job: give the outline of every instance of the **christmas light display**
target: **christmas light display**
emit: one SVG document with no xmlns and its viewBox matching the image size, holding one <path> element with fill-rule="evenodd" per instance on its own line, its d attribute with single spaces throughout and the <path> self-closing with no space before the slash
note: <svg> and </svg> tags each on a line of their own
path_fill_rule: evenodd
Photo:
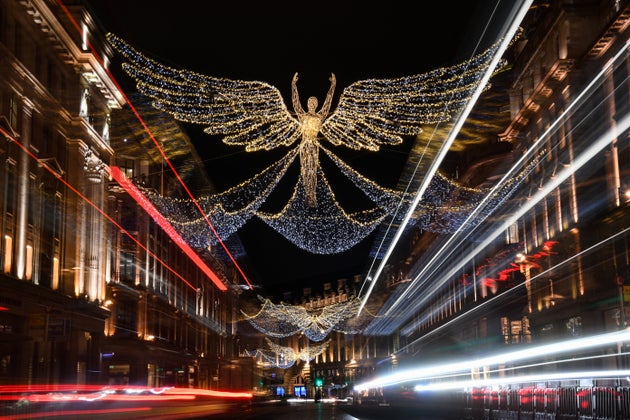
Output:
<svg viewBox="0 0 630 420">
<path fill-rule="evenodd" d="M 320 149 L 337 162 L 336 156 L 322 147 L 320 140 L 324 139 L 333 145 L 359 150 L 378 151 L 382 145 L 399 145 L 407 136 L 416 136 L 425 125 L 449 121 L 466 103 L 478 85 L 498 44 L 462 63 L 420 74 L 392 79 L 372 79 L 357 81 L 344 89 L 335 110 L 329 113 L 336 82 L 334 74 L 330 76 L 331 85 L 321 109 L 317 111 L 317 98 L 309 97 L 307 111 L 302 109 L 297 88 L 297 73 L 292 80 L 292 100 L 295 114 L 289 112 L 278 89 L 264 82 L 234 80 L 209 76 L 182 69 L 169 67 L 147 57 L 113 34 L 108 34 L 108 39 L 127 61 L 122 68 L 136 80 L 138 91 L 153 99 L 154 107 L 171 115 L 179 121 L 204 125 L 206 133 L 221 136 L 225 144 L 243 146 L 249 152 L 299 144 L 271 168 L 225 194 L 209 199 L 205 209 L 221 238 L 225 238 L 234 232 L 253 215 L 257 215 L 303 249 L 320 254 L 338 253 L 348 249 L 367 236 L 395 206 L 406 202 L 407 197 L 382 189 L 352 170 L 363 188 L 376 188 L 380 195 L 366 194 L 377 203 L 377 207 L 352 214 L 346 213 L 336 201 L 319 162 Z M 298 153 L 300 157 L 300 176 L 291 200 L 281 212 L 275 215 L 257 211 Z M 197 221 L 194 209 L 179 209 L 173 213 L 187 215 L 170 221 L 191 241 L 196 236 L 201 246 L 211 244 L 213 239 Z M 234 197 L 236 192 L 245 194 L 234 201 L 227 200 Z M 329 238 L 332 232 L 335 238 L 334 244 Z M 237 208 L 239 202 L 247 204 Z"/>
<path fill-rule="evenodd" d="M 112 166 L 110 169 L 110 174 L 127 193 L 146 211 L 173 241 L 201 270 L 214 284 L 220 291 L 226 291 L 227 287 L 224 283 L 201 259 L 194 250 L 191 249 L 189 245 L 164 218 L 161 214 L 125 175 L 118 167 Z"/>
<path fill-rule="evenodd" d="M 292 348 L 278 345 L 272 342 L 269 338 L 265 338 L 270 350 L 262 349 L 257 349 L 253 351 L 247 350 L 244 352 L 246 356 L 261 358 L 263 362 L 268 363 L 275 367 L 287 369 L 294 365 L 299 360 L 306 362 L 313 360 L 325 350 L 330 345 L 330 340 L 316 345 L 310 345 L 297 352 Z"/>
<path fill-rule="evenodd" d="M 349 249 L 372 232 L 385 217 L 393 213 L 398 205 L 404 209 L 411 204 L 412 195 L 382 187 L 360 174 L 327 149 L 320 147 L 323 152 L 356 187 L 374 204 L 372 208 L 356 212 L 346 212 L 337 200 L 321 168 L 318 173 L 317 188 L 318 201 L 316 207 L 308 207 L 302 198 L 305 193 L 300 182 L 296 183 L 293 193 L 284 207 L 276 213 L 263 212 L 260 208 L 297 156 L 297 149 L 293 149 L 281 159 L 250 179 L 222 193 L 199 197 L 198 201 L 222 238 L 228 238 L 252 217 L 258 217 L 301 249 L 318 254 L 335 254 Z M 424 198 L 415 209 L 411 224 L 427 231 L 446 234 L 455 231 L 477 205 L 489 192 L 490 188 L 472 188 L 462 185 L 438 172 L 432 180 Z M 199 215 L 193 202 L 188 199 L 177 199 L 159 195 L 154 191 L 138 186 L 145 195 L 188 242 L 196 249 L 216 245 L 216 237 L 207 226 L 205 220 Z M 509 197 L 513 186 L 524 178 L 531 168 L 527 168 L 502 190 L 495 193 L 490 201 L 499 204 Z M 482 220 L 487 214 L 480 213 L 478 219 Z M 470 223 L 478 223 L 476 219 Z"/>
<path fill-rule="evenodd" d="M 349 334 L 355 334 L 359 333 L 367 320 L 368 316 L 357 317 L 357 311 L 360 304 L 360 300 L 352 296 L 344 301 L 332 303 L 316 309 L 307 309 L 304 305 L 275 304 L 268 299 L 258 297 L 263 303 L 259 312 L 253 315 L 249 315 L 242 311 L 245 318 L 255 328 L 268 336 L 279 338 L 287 337 L 302 332 L 310 341 L 321 342 L 332 331 L 337 331 Z"/>
</svg>

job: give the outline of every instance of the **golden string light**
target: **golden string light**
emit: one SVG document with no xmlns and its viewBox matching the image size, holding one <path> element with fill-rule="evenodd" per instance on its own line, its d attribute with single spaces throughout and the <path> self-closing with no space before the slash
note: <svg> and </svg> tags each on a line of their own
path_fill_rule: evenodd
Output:
<svg viewBox="0 0 630 420">
<path fill-rule="evenodd" d="M 324 351 L 330 345 L 330 340 L 314 345 L 309 345 L 297 352 L 293 348 L 289 347 L 281 346 L 272 342 L 269 338 L 265 338 L 269 349 L 257 349 L 253 351 L 245 350 L 245 356 L 260 358 L 265 362 L 275 367 L 287 369 L 294 365 L 299 360 L 308 362 L 314 359 Z"/>
<path fill-rule="evenodd" d="M 371 79 L 354 82 L 343 90 L 337 108 L 330 113 L 336 80 L 333 73 L 330 78 L 331 86 L 321 109 L 317 110 L 318 100 L 310 96 L 306 112 L 302 109 L 297 88 L 297 72 L 292 80 L 292 97 L 294 115 L 288 110 L 278 89 L 266 82 L 234 80 L 209 76 L 184 69 L 178 69 L 164 65 L 142 54 L 120 38 L 110 33 L 106 38 L 126 60 L 122 67 L 136 82 L 138 90 L 154 100 L 155 107 L 170 114 L 179 121 L 204 125 L 206 134 L 223 136 L 223 143 L 244 146 L 246 151 L 270 150 L 280 146 L 289 146 L 299 140 L 302 177 L 307 205 L 316 205 L 316 187 L 318 143 L 321 138 L 336 146 L 342 145 L 357 150 L 378 151 L 381 145 L 397 145 L 402 143 L 404 136 L 414 136 L 422 131 L 422 125 L 446 122 L 466 104 L 486 71 L 497 45 L 459 64 L 411 76 L 389 79 Z"/>
<path fill-rule="evenodd" d="M 311 341 L 320 342 L 326 338 L 331 331 L 338 331 L 349 334 L 359 333 L 366 318 L 356 318 L 358 308 L 360 304 L 360 300 L 352 296 L 344 301 L 331 303 L 320 308 L 308 309 L 302 305 L 291 305 L 284 303 L 276 304 L 259 296 L 259 298 L 263 303 L 259 311 L 253 315 L 249 315 L 241 311 L 245 318 L 255 328 L 268 336 L 279 338 L 291 336 L 301 332 Z"/>
<path fill-rule="evenodd" d="M 323 174 L 318 177 L 318 195 L 320 199 L 316 207 L 308 207 L 302 199 L 304 192 L 300 182 L 296 183 L 291 198 L 283 209 L 276 213 L 263 212 L 260 207 L 283 176 L 297 155 L 297 149 L 291 149 L 287 155 L 253 177 L 219 194 L 202 196 L 197 200 L 214 225 L 221 237 L 225 238 L 237 231 L 250 217 L 257 216 L 299 247 L 313 253 L 326 254 L 337 253 L 349 248 L 367 236 L 396 205 L 401 200 L 401 194 L 393 190 L 384 188 L 364 177 L 337 158 L 335 162 L 360 190 L 376 204 L 374 208 L 357 212 L 347 213 L 335 198 L 330 185 Z M 177 228 L 182 236 L 199 248 L 203 248 L 214 244 L 215 239 L 207 231 L 204 225 L 205 220 L 198 216 L 194 204 L 188 199 L 176 199 L 160 195 L 155 191 L 139 186 L 142 191 L 165 216 L 170 223 Z M 327 155 L 334 157 L 328 150 L 322 148 Z M 331 231 L 336 233 L 331 236 Z"/>
<path fill-rule="evenodd" d="M 318 102 L 315 97 L 308 98 L 306 111 L 302 108 L 297 87 L 298 75 L 294 75 L 291 86 L 294 114 L 288 110 L 278 88 L 264 82 L 235 80 L 205 75 L 188 70 L 166 66 L 144 55 L 113 34 L 107 34 L 108 40 L 124 58 L 123 68 L 136 82 L 137 89 L 152 100 L 155 108 L 169 114 L 179 121 L 203 125 L 206 134 L 222 136 L 224 144 L 244 147 L 248 152 L 298 145 L 290 150 L 285 157 L 251 179 L 223 193 L 198 200 L 222 239 L 234 234 L 250 217 L 257 216 L 301 248 L 313 253 L 324 254 L 338 253 L 349 249 L 370 234 L 382 220 L 399 206 L 411 204 L 411 196 L 381 187 L 351 168 L 323 146 L 322 141 L 356 150 L 378 151 L 382 145 L 391 146 L 401 144 L 404 137 L 417 135 L 425 125 L 448 121 L 465 105 L 487 69 L 498 43 L 468 60 L 450 67 L 439 68 L 425 73 L 392 79 L 371 79 L 357 81 L 344 88 L 334 111 L 330 112 L 336 83 L 335 75 L 331 73 L 329 90 L 321 108 L 317 110 Z M 208 232 L 191 201 L 175 200 L 145 190 L 154 204 L 192 245 L 204 248 L 217 241 Z M 370 209 L 349 213 L 339 204 L 319 162 L 320 149 L 334 162 L 376 206 Z M 271 213 L 260 210 L 261 206 L 298 155 L 300 159 L 300 175 L 290 200 L 280 212 Z M 418 213 L 424 219 L 434 217 L 434 210 Z M 434 209 L 437 203 L 428 203 Z"/>
<path fill-rule="evenodd" d="M 292 149 L 282 158 L 251 178 L 221 193 L 199 197 L 198 201 L 222 238 L 226 238 L 234 233 L 252 217 L 258 217 L 301 249 L 317 254 L 333 254 L 347 250 L 370 234 L 386 216 L 392 213 L 397 205 L 410 206 L 412 196 L 379 185 L 359 173 L 327 149 L 320 145 L 322 151 L 350 181 L 375 204 L 372 208 L 354 212 L 346 212 L 337 200 L 320 166 L 317 187 L 318 203 L 317 207 L 309 207 L 303 200 L 304 190 L 298 181 L 290 198 L 284 207 L 276 213 L 264 212 L 260 208 L 297 156 L 297 149 Z M 474 188 L 463 186 L 438 171 L 424 197 L 415 210 L 411 224 L 428 231 L 448 233 L 457 229 L 474 208 L 490 190 L 489 188 Z M 139 186 L 143 192 L 187 241 L 197 249 L 216 245 L 216 239 L 190 199 L 177 199 L 160 195 L 155 191 Z M 508 197 L 514 183 L 519 182 L 530 170 L 526 169 L 502 190 L 496 193 L 491 202 L 500 203 Z"/>
</svg>

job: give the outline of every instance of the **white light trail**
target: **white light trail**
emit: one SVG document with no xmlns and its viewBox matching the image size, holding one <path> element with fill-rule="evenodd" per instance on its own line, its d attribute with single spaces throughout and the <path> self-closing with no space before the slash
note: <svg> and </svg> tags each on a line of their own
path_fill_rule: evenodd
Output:
<svg viewBox="0 0 630 420">
<path fill-rule="evenodd" d="M 448 280 L 493 241 L 496 237 L 502 233 L 572 174 L 584 165 L 611 142 L 618 134 L 628 129 L 629 115 L 626 115 L 616 126 L 611 128 L 594 142 L 572 162 L 570 166 L 562 169 L 554 178 L 533 196 L 529 198 L 525 205 L 515 212 L 498 228 L 486 236 L 484 241 L 466 256 L 458 256 L 455 265 L 447 272 L 441 272 L 440 277 L 443 281 L 436 281 L 431 283 L 431 288 L 424 291 L 424 299 L 414 298 L 412 311 L 423 303 Z M 591 93 L 593 88 L 599 84 L 619 57 L 627 50 L 630 41 L 628 39 L 623 47 L 616 53 L 550 126 L 497 184 L 488 195 L 493 193 L 513 175 L 523 164 L 525 160 L 531 158 L 537 149 L 537 145 L 546 140 L 571 111 L 586 102 L 586 95 Z M 401 318 L 400 307 L 418 287 L 419 281 L 427 282 L 458 248 L 466 237 L 462 237 L 463 232 L 460 228 L 432 257 L 419 274 L 415 275 L 411 283 L 396 301 L 389 305 L 384 317 L 390 315 L 397 310 L 397 319 Z M 487 200 L 483 200 L 477 207 L 472 214 L 478 213 Z M 446 248 L 454 244 L 450 251 Z M 462 226 L 471 218 L 469 217 Z"/>
<path fill-rule="evenodd" d="M 540 278 L 544 278 L 549 273 L 553 272 L 583 256 L 587 255 L 619 237 L 625 235 L 630 232 L 630 228 L 626 228 L 610 236 L 572 256 L 553 266 L 552 266 L 530 278 L 530 282 L 533 282 Z M 441 325 L 433 329 L 421 338 L 429 337 L 443 329 L 447 328 L 463 317 L 468 315 L 475 311 L 481 310 L 494 303 L 496 299 L 505 298 L 508 294 L 512 294 L 525 287 L 525 282 L 508 290 L 502 294 L 493 297 L 485 301 L 466 312 L 460 315 L 455 317 Z M 401 329 L 401 334 L 407 336 L 413 331 L 422 320 L 417 320 Z M 397 351 L 402 352 L 408 347 L 418 342 L 416 339 L 415 341 L 406 345 Z"/>
<path fill-rule="evenodd" d="M 598 153 L 611 143 L 612 140 L 620 133 L 630 128 L 630 113 L 629 113 L 619 120 L 617 127 L 612 127 L 596 140 L 567 167 L 563 169 L 542 188 L 541 188 L 515 212 L 510 215 L 499 227 L 485 237 L 473 250 L 468 257 L 462 259 L 452 267 L 448 272 L 440 274 L 444 278 L 448 279 L 460 270 L 468 261 L 488 247 L 494 239 L 506 230 L 520 218 L 524 215 L 576 171 L 586 164 Z"/>
<path fill-rule="evenodd" d="M 373 380 L 357 384 L 354 389 L 360 391 L 376 388 L 380 388 L 399 384 L 430 379 L 436 376 L 442 376 L 448 373 L 471 372 L 475 369 L 519 361 L 534 359 L 541 356 L 546 358 L 550 356 L 555 355 L 600 347 L 604 347 L 614 343 L 624 342 L 630 340 L 630 330 L 626 329 L 621 331 L 564 341 L 539 346 L 527 347 L 519 350 L 497 354 L 474 360 L 467 360 L 443 364 L 435 364 L 401 371 L 379 377 Z"/>
<path fill-rule="evenodd" d="M 479 388 L 529 383 L 561 381 L 565 380 L 580 379 L 613 378 L 627 378 L 630 374 L 630 370 L 595 370 L 593 371 L 555 372 L 553 373 L 545 372 L 538 374 L 474 380 L 475 379 L 459 381 L 439 382 L 427 384 L 417 385 L 413 388 L 416 392 L 429 391 L 439 391 L 461 389 Z"/>
<path fill-rule="evenodd" d="M 374 275 L 368 273 L 367 279 L 371 279 L 368 289 L 363 297 L 356 316 L 360 315 L 376 283 L 396 245 L 424 194 L 428 186 L 439 167 L 479 97 L 485 88 L 493 72 L 518 30 L 520 24 L 533 2 L 532 0 L 522 2 L 516 13 L 508 24 L 508 29 L 504 32 L 502 41 L 498 49 L 495 53 L 487 70 L 474 93 L 464 109 L 458 117 L 453 128 L 450 132 L 448 137 L 441 147 L 437 155 L 426 174 L 422 183 L 417 192 L 412 204 L 409 209 L 388 248 Z"/>
</svg>

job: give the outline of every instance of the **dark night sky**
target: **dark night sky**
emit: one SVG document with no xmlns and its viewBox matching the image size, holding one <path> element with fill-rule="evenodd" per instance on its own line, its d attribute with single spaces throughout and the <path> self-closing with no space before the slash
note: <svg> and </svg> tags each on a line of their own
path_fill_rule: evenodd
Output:
<svg viewBox="0 0 630 420">
<path fill-rule="evenodd" d="M 283 2 L 238 0 L 232 1 L 88 0 L 105 30 L 117 34 L 145 54 L 165 64 L 210 75 L 235 79 L 266 81 L 280 89 L 290 110 L 290 85 L 293 74 L 299 71 L 300 78 L 298 84 L 303 102 L 311 95 L 323 100 L 329 85 L 328 76 L 334 71 L 338 80 L 332 110 L 342 89 L 354 81 L 367 78 L 389 78 L 424 72 L 437 67 L 455 64 L 469 57 L 489 18 L 492 8 L 502 0 L 453 2 L 445 1 L 418 2 L 397 0 L 380 2 L 346 1 Z M 374 238 L 374 233 L 349 251 L 334 255 L 314 255 L 302 250 L 257 219 L 251 219 L 238 233 L 257 274 L 250 280 L 272 291 L 276 288 L 299 291 L 303 287 L 364 273 Z M 248 169 L 260 167 L 266 152 L 246 153 L 241 148 L 228 146 L 201 133 L 201 126 L 184 126 L 206 165 L 210 177 L 219 191 L 228 188 L 254 174 Z M 397 149 L 351 155 L 347 152 L 341 156 L 362 173 L 385 186 L 394 187 L 407 157 L 408 144 Z M 111 68 L 122 86 L 131 85 L 129 78 L 117 69 Z M 482 41 L 481 48 L 487 47 L 490 42 Z"/>
</svg>

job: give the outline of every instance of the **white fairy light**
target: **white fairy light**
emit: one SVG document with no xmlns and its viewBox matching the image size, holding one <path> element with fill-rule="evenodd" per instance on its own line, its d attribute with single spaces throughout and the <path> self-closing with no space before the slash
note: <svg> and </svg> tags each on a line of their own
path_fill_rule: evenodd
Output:
<svg viewBox="0 0 630 420">
<path fill-rule="evenodd" d="M 410 205 L 412 195 L 402 193 L 380 186 L 362 175 L 325 148 L 320 146 L 321 150 L 328 156 L 345 176 L 374 204 L 373 208 L 355 212 L 346 212 L 336 198 L 321 168 L 318 176 L 317 193 L 318 199 L 316 207 L 309 207 L 303 201 L 304 189 L 300 181 L 296 183 L 293 193 L 283 209 L 275 213 L 263 212 L 260 208 L 297 156 L 297 150 L 293 149 L 281 159 L 250 179 L 221 193 L 199 197 L 198 201 L 222 238 L 226 238 L 233 234 L 252 217 L 258 217 L 298 247 L 312 253 L 321 254 L 334 254 L 350 249 L 373 231 L 385 217 L 390 214 L 399 203 Z M 489 192 L 489 188 L 470 188 L 451 180 L 441 173 L 436 173 L 423 199 L 416 208 L 410 224 L 426 231 L 448 233 L 457 229 L 470 212 Z M 160 196 L 154 191 L 138 186 L 166 218 L 191 245 L 199 249 L 216 245 L 216 237 L 208 228 L 204 219 L 199 216 L 192 200 Z M 523 173 L 516 175 L 512 182 L 493 195 L 493 201 L 500 202 L 506 199 L 514 183 L 520 182 L 531 168 L 527 168 Z"/>
<path fill-rule="evenodd" d="M 256 329 L 270 337 L 282 338 L 302 333 L 311 341 L 320 342 L 324 339 L 333 331 L 338 331 L 348 334 L 358 334 L 362 328 L 362 322 L 357 320 L 356 315 L 360 302 L 356 297 L 351 297 L 344 301 L 333 303 L 317 309 L 307 309 L 304 305 L 275 304 L 268 299 L 258 296 L 263 303 L 261 309 L 255 315 L 249 315 L 242 311 L 245 318 Z"/>
<path fill-rule="evenodd" d="M 244 355 L 254 357 L 261 357 L 264 361 L 277 368 L 287 369 L 295 364 L 299 360 L 306 362 L 308 362 L 314 359 L 324 351 L 330 345 L 330 340 L 316 345 L 310 345 L 297 352 L 293 348 L 289 347 L 281 346 L 272 342 L 269 338 L 265 338 L 265 339 L 270 350 L 262 349 L 257 349 L 253 351 L 246 350 Z"/>
<path fill-rule="evenodd" d="M 334 74 L 330 77 L 331 85 L 322 107 L 317 111 L 318 102 L 315 97 L 309 97 L 307 112 L 302 108 L 297 89 L 297 72 L 292 80 L 292 100 L 294 115 L 288 110 L 278 89 L 266 82 L 234 80 L 205 75 L 184 69 L 178 69 L 164 65 L 142 54 L 120 38 L 110 33 L 106 38 L 126 60 L 122 67 L 136 82 L 137 90 L 154 100 L 153 106 L 171 115 L 179 121 L 203 125 L 207 134 L 222 136 L 224 144 L 243 146 L 247 152 L 272 149 L 282 146 L 291 146 L 299 140 L 299 150 L 304 193 L 302 198 L 308 207 L 315 207 L 317 200 L 320 140 L 324 139 L 336 146 L 342 145 L 355 150 L 379 151 L 381 145 L 400 145 L 404 136 L 414 136 L 422 131 L 423 126 L 448 121 L 464 106 L 475 92 L 488 68 L 498 44 L 464 62 L 448 67 L 439 68 L 425 73 L 390 79 L 370 79 L 354 82 L 344 89 L 335 110 L 330 112 L 336 81 Z"/>
</svg>

